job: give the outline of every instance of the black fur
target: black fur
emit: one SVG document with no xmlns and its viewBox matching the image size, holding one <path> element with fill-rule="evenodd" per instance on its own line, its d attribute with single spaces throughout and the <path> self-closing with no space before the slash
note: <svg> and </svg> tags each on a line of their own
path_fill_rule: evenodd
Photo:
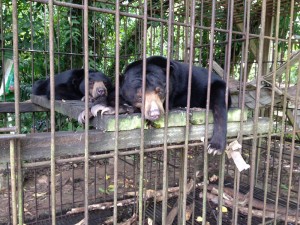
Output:
<svg viewBox="0 0 300 225">
<path fill-rule="evenodd" d="M 84 77 L 84 69 L 75 69 L 69 70 L 55 75 L 55 100 L 81 100 L 85 94 Z M 44 80 L 39 80 L 35 82 L 33 86 L 32 93 L 36 95 L 46 95 L 49 100 L 50 98 L 50 78 Z M 104 83 L 108 93 L 110 93 L 112 89 L 112 85 L 110 79 L 101 72 L 89 71 L 89 80 L 91 83 L 95 81 L 101 81 Z"/>
<path fill-rule="evenodd" d="M 225 101 L 226 83 L 216 74 L 212 72 L 211 77 L 210 110 L 212 110 L 214 119 L 214 131 L 208 147 L 210 152 L 221 154 L 224 150 L 226 146 L 227 122 L 227 109 Z M 170 60 L 170 77 L 169 100 L 169 109 L 177 107 L 187 107 L 188 78 L 189 64 L 178 62 L 178 61 Z M 167 59 L 160 56 L 148 57 L 146 61 L 146 93 L 152 93 L 152 96 L 156 94 L 163 103 L 167 93 L 166 86 L 166 73 Z M 121 95 L 130 104 L 139 108 L 141 104 L 142 71 L 142 66 L 143 62 L 140 60 L 129 64 L 124 73 L 124 80 L 121 89 Z M 204 68 L 193 66 L 192 71 L 191 97 L 190 106 L 195 107 L 206 108 L 208 77 L 208 70 Z M 147 97 L 145 97 L 145 119 L 155 120 L 164 112 L 157 112 L 158 110 L 152 106 L 152 103 L 147 103 Z M 228 105 L 230 108 L 231 100 L 230 95 L 228 94 Z M 150 104 L 150 109 L 146 107 Z"/>
</svg>

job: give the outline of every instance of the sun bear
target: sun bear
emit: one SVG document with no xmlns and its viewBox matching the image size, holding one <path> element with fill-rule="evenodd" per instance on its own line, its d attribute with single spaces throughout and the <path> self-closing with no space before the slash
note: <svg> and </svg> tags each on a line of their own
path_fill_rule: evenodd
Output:
<svg viewBox="0 0 300 225">
<path fill-rule="evenodd" d="M 84 75 L 84 69 L 72 69 L 55 75 L 55 100 L 82 100 L 85 94 Z M 109 78 L 101 72 L 89 71 L 89 101 L 94 102 L 97 98 L 99 102 L 101 99 L 106 103 L 107 95 L 112 91 L 113 87 L 111 82 Z M 44 80 L 39 80 L 35 82 L 33 86 L 32 93 L 36 95 L 46 95 L 49 100 L 50 98 L 50 78 Z"/>
<path fill-rule="evenodd" d="M 156 120 L 164 114 L 164 104 L 167 92 L 166 87 L 166 75 L 167 59 L 160 56 L 153 56 L 146 59 L 146 75 L 145 106 L 144 111 L 145 118 L 151 121 Z M 227 124 L 226 88 L 226 83 L 216 73 L 211 73 L 211 82 L 210 103 L 209 107 L 212 111 L 214 120 L 213 134 L 208 145 L 208 153 L 218 154 L 222 154 L 226 146 Z M 188 80 L 189 65 L 178 61 L 170 60 L 169 109 L 187 106 Z M 121 87 L 121 95 L 124 100 L 136 108 L 141 109 L 142 105 L 142 77 L 143 61 L 139 60 L 129 64 L 125 70 L 123 80 Z M 195 107 L 206 108 L 208 79 L 208 70 L 204 68 L 193 66 L 192 71 L 191 94 L 190 107 Z M 231 99 L 228 92 L 228 107 L 230 107 Z"/>
<path fill-rule="evenodd" d="M 89 101 L 91 104 L 91 111 L 89 111 L 89 118 L 97 115 L 98 111 L 101 111 L 101 115 L 104 114 L 115 114 L 114 106 L 115 108 L 115 88 L 112 84 L 111 80 L 107 76 L 101 72 L 93 71 L 89 71 Z M 84 69 L 72 69 L 55 75 L 55 100 L 84 100 L 85 93 L 84 76 Z M 46 95 L 49 100 L 50 98 L 50 78 L 44 80 L 39 80 L 34 83 L 32 91 L 33 95 Z M 123 113 L 132 112 L 132 107 L 128 105 L 120 98 L 119 102 L 120 104 L 119 113 Z M 85 111 L 82 111 L 78 116 L 78 122 L 83 124 L 85 117 Z"/>
</svg>

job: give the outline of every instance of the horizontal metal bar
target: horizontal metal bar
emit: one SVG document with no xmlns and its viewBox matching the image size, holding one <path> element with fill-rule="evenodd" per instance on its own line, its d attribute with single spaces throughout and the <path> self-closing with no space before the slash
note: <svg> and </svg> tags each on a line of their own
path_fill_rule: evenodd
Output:
<svg viewBox="0 0 300 225">
<path fill-rule="evenodd" d="M 79 9 L 83 10 L 83 5 L 58 1 L 54 1 L 54 5 L 66 7 Z M 111 14 L 115 15 L 117 11 L 89 6 L 89 10 L 99 12 Z M 143 20 L 145 16 L 124 12 L 120 12 L 120 15 Z M 147 20 L 150 21 L 158 22 L 167 24 L 169 20 L 165 19 L 158 18 L 152 17 L 147 17 Z M 173 21 L 173 25 L 181 26 L 185 27 L 189 27 L 190 25 L 185 23 Z M 195 28 L 201 29 L 209 31 L 212 28 L 203 26 L 195 25 Z M 217 28 L 213 30 L 219 32 L 229 33 L 229 30 Z M 46 4 L 48 4 L 48 0 L 31 0 L 34 2 L 38 2 Z M 232 34 L 235 34 L 244 35 L 244 33 L 239 31 L 232 31 Z M 264 38 L 272 40 L 275 40 L 275 37 L 264 36 Z M 249 37 L 257 37 L 258 39 L 259 35 L 257 34 L 249 34 Z M 281 41 L 289 41 L 286 39 L 278 39 Z"/>
<path fill-rule="evenodd" d="M 12 127 L 8 127 L 0 128 L 0 132 L 7 132 L 16 131 L 16 127 L 14 126 Z"/>
<path fill-rule="evenodd" d="M 26 136 L 26 134 L 0 134 L 0 140 L 7 139 L 12 139 L 25 138 Z"/>
</svg>

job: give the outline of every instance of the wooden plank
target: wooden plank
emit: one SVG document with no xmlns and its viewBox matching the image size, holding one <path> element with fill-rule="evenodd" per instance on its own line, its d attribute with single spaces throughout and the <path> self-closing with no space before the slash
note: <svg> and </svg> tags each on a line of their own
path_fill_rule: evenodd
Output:
<svg viewBox="0 0 300 225">
<path fill-rule="evenodd" d="M 68 116 L 73 119 L 77 120 L 78 116 L 84 109 L 84 102 L 78 101 L 55 101 L 55 110 L 58 112 Z M 119 114 L 119 130 L 131 130 L 141 128 L 141 113 L 134 113 L 129 115 L 127 114 Z M 115 115 L 99 115 L 95 118 L 91 119 L 91 125 L 97 129 L 105 131 L 115 131 Z M 176 109 L 170 111 L 168 121 L 168 127 L 186 126 L 186 109 Z M 190 123 L 195 125 L 204 124 L 205 122 L 205 115 L 206 109 L 194 108 L 190 110 Z M 234 108 L 229 110 L 228 115 L 228 122 L 236 122 L 242 120 L 244 121 L 247 120 L 247 111 L 244 111 L 244 115 L 241 117 L 241 110 Z M 31 98 L 33 102 L 49 109 L 50 105 L 50 101 L 43 96 L 38 96 L 32 95 Z M 164 127 L 164 119 L 162 116 L 161 119 L 157 121 L 152 122 L 150 126 L 151 127 L 161 128 Z M 213 116 L 211 112 L 209 114 L 209 123 L 213 123 Z M 145 126 L 146 129 L 149 126 Z"/>
<path fill-rule="evenodd" d="M 49 109 L 42 107 L 38 105 L 34 104 L 31 102 L 21 102 L 20 105 L 20 111 L 21 113 L 34 112 L 44 112 L 49 111 Z M 0 105 L 0 113 L 14 113 L 15 111 L 15 103 L 13 102 L 1 102 Z"/>
<path fill-rule="evenodd" d="M 62 100 L 61 101 L 57 100 L 55 102 L 55 111 L 65 115 L 68 115 L 69 117 L 74 119 L 77 120 L 78 116 L 84 109 L 84 102 L 80 101 L 70 100 L 66 101 Z M 50 107 L 50 100 L 49 100 L 44 96 L 31 95 L 31 101 L 36 104 L 49 109 Z"/>
<path fill-rule="evenodd" d="M 21 144 L 21 148 L 22 160 L 32 160 L 50 158 L 50 133 L 41 133 L 37 134 L 29 134 L 24 138 L 20 140 Z M 73 156 L 84 153 L 84 132 L 56 132 L 56 157 L 67 156 Z M 115 132 L 105 132 L 97 130 L 91 130 L 89 133 L 89 150 L 91 153 L 108 151 L 114 149 Z M 141 139 L 141 132 L 139 128 L 134 130 L 126 131 L 120 131 L 118 141 L 119 149 L 135 148 L 139 148 Z M 144 138 L 145 147 L 154 146 L 163 144 L 164 130 L 163 128 L 161 129 L 149 129 L 145 130 L 145 140 Z M 185 138 L 185 127 L 172 127 L 168 129 L 168 143 L 183 143 Z M 199 141 L 205 134 L 205 125 L 191 125 L 189 132 L 189 141 Z M 6 140 L 0 142 L 1 155 L 0 160 L 0 165 L 9 161 L 9 142 Z M 232 122 L 228 124 L 228 128 L 227 137 L 235 137 L 239 134 L 240 128 L 240 122 Z M 258 133 L 259 134 L 267 133 L 269 128 L 269 118 L 259 118 Z M 253 134 L 253 121 L 248 121 L 243 124 L 244 136 Z M 212 136 L 213 124 L 210 124 L 208 128 L 209 136 Z"/>
<path fill-rule="evenodd" d="M 141 113 L 135 113 L 130 115 L 126 114 L 119 115 L 119 131 L 126 130 L 131 130 L 141 128 Z M 115 131 L 115 116 L 109 115 L 103 115 L 102 118 L 99 116 L 91 121 L 91 125 L 95 127 L 100 130 L 111 131 Z M 169 112 L 168 123 L 168 127 L 181 127 L 186 126 L 186 109 L 174 109 Z M 206 110 L 198 108 L 194 108 L 190 110 L 190 114 L 189 119 L 190 123 L 194 125 L 198 125 L 205 124 Z M 228 122 L 232 122 L 245 121 L 247 120 L 247 110 L 244 111 L 244 115 L 241 117 L 241 109 L 230 109 L 228 113 Z M 149 125 L 145 124 L 145 130 L 149 127 L 162 128 L 164 127 L 164 117 L 161 117 L 159 120 L 151 122 Z M 209 118 L 208 116 L 209 123 L 213 123 L 213 117 L 212 112 L 209 112 Z"/>
</svg>

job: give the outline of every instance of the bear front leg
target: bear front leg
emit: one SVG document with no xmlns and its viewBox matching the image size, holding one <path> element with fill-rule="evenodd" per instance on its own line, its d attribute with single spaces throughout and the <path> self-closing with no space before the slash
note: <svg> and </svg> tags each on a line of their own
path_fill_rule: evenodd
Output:
<svg viewBox="0 0 300 225">
<path fill-rule="evenodd" d="M 208 145 L 207 149 L 209 154 L 216 154 L 221 155 L 224 151 L 226 147 L 227 127 L 227 112 L 228 112 L 225 100 L 226 96 L 225 94 L 226 90 L 226 86 L 225 82 L 221 81 L 216 81 L 211 85 L 210 106 L 211 110 L 212 108 L 214 123 L 213 130 L 213 134 Z M 229 98 L 228 104 L 230 107 L 230 95 Z"/>
</svg>

